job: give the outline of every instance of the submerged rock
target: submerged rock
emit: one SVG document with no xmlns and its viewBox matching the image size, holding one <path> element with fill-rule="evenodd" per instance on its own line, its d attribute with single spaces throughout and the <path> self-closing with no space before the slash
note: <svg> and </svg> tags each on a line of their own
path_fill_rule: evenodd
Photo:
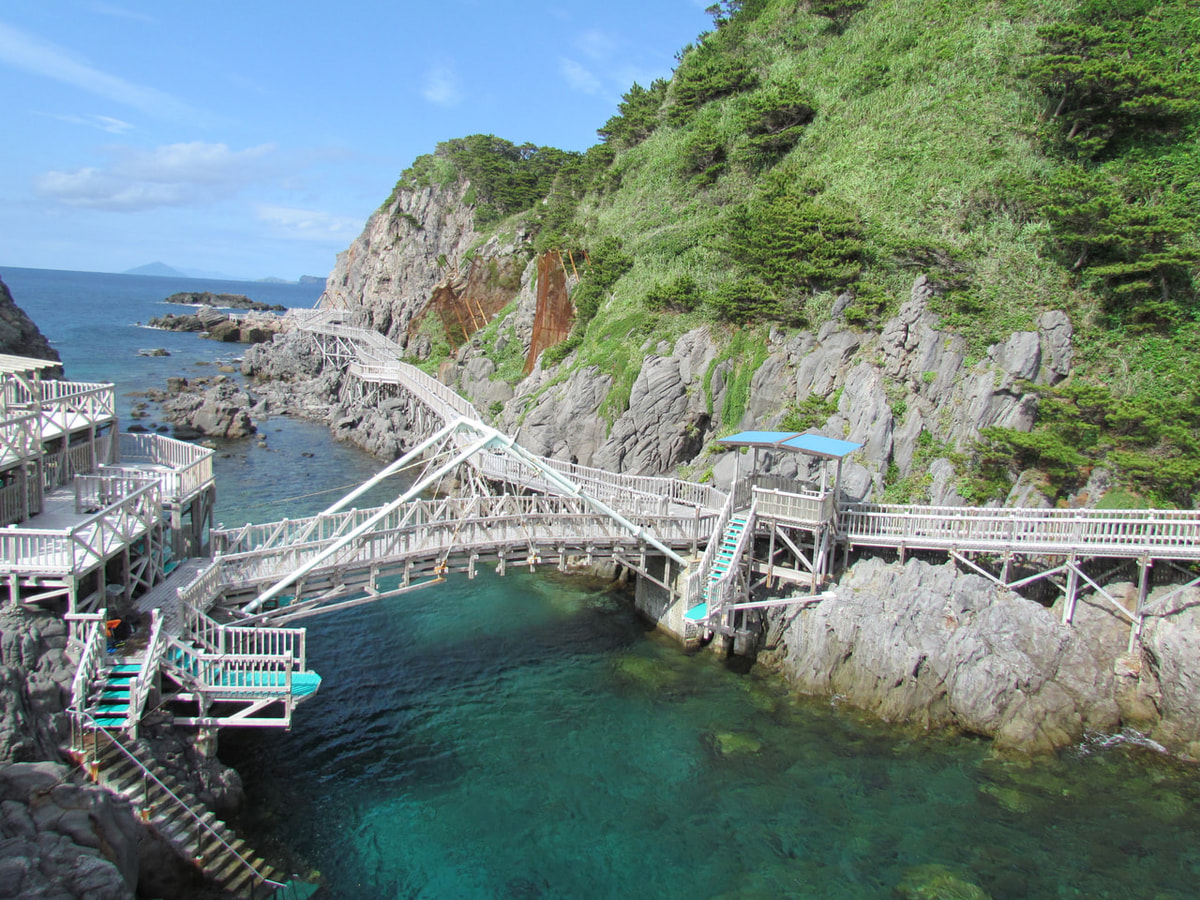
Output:
<svg viewBox="0 0 1200 900">
<path fill-rule="evenodd" d="M 739 731 L 719 732 L 711 735 L 711 741 L 713 748 L 717 754 L 723 757 L 732 757 L 752 755 L 759 753 L 763 747 L 763 742 L 755 735 L 749 732 Z"/>
<path fill-rule="evenodd" d="M 904 900 L 991 900 L 990 895 L 981 888 L 965 880 L 943 865 L 935 864 L 929 864 L 913 867 L 905 871 L 901 881 L 895 887 L 896 894 Z"/>
</svg>

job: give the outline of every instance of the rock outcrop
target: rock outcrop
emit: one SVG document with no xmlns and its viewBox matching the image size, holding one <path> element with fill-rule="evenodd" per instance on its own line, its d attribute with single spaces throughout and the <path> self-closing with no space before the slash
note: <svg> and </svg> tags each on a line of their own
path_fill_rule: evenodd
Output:
<svg viewBox="0 0 1200 900">
<path fill-rule="evenodd" d="M 206 308 L 194 315 L 183 315 L 169 314 L 151 319 L 148 323 L 149 327 L 172 331 L 195 332 L 208 339 L 230 343 L 258 344 L 271 340 L 275 334 L 283 330 L 284 324 L 280 317 L 267 314 L 250 314 L 236 319 Z"/>
<path fill-rule="evenodd" d="M 139 844 L 149 839 L 129 805 L 100 787 L 71 783 L 72 769 L 61 763 L 39 762 L 0 765 L 0 896 L 30 898 L 96 898 L 100 900 L 123 900 L 135 898 L 139 875 Z"/>
<path fill-rule="evenodd" d="M 1169 610 L 1147 620 L 1141 656 L 1125 657 L 1130 623 L 1103 601 L 1082 597 L 1070 625 L 1062 625 L 1060 608 L 1047 608 L 954 567 L 911 560 L 902 565 L 873 558 L 855 563 L 832 591 L 837 597 L 791 612 L 779 646 L 762 657 L 762 661 L 781 670 L 799 692 L 837 698 L 889 721 L 929 728 L 953 728 L 990 737 L 1000 751 L 1045 752 L 1077 743 L 1088 733 L 1135 727 L 1173 750 L 1200 758 L 1200 694 L 1193 673 L 1200 664 L 1200 647 L 1194 639 L 1200 620 L 1195 589 Z M 1108 587 L 1115 596 L 1133 595 L 1119 586 Z"/>
<path fill-rule="evenodd" d="M 19 608 L 9 607 L 0 612 L 0 762 L 25 762 L 59 758 L 60 749 L 69 738 L 69 725 L 66 714 L 75 667 L 66 654 L 67 629 L 60 617 L 47 613 L 28 612 Z"/>
<path fill-rule="evenodd" d="M 186 379 L 173 379 L 174 393 L 162 402 L 163 416 L 174 425 L 176 436 L 187 439 L 203 435 L 232 439 L 248 436 L 256 430 L 250 411 L 254 401 L 248 393 L 231 380 L 219 375 L 212 383 L 204 379 L 202 384 L 189 385 Z"/>
<path fill-rule="evenodd" d="M 60 361 L 61 357 L 29 317 L 15 302 L 7 286 L 0 279 L 0 353 L 46 360 Z"/>
<path fill-rule="evenodd" d="M 269 304 L 253 300 L 245 295 L 225 293 L 215 293 L 208 291 L 201 292 L 178 292 L 167 297 L 164 302 L 175 304 L 203 306 L 246 310 L 283 312 L 287 308 L 279 304 Z"/>
</svg>

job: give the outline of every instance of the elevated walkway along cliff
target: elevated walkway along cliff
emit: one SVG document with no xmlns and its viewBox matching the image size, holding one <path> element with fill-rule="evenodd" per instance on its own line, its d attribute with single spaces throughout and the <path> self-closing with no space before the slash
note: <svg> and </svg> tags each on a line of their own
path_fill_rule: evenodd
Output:
<svg viewBox="0 0 1200 900">
<path fill-rule="evenodd" d="M 662 504 L 660 521 L 645 520 L 641 543 L 658 528 L 667 528 L 673 541 L 691 539 L 693 556 L 686 565 L 653 578 L 690 613 L 676 629 L 684 639 L 698 631 L 733 637 L 754 625 L 746 612 L 766 605 L 834 597 L 821 591 L 833 572 L 838 547 L 847 555 L 851 550 L 941 553 L 1003 587 L 1019 590 L 1042 581 L 1065 595 L 1063 619 L 1070 622 L 1080 590 L 1093 589 L 1131 624 L 1131 646 L 1147 613 L 1152 568 L 1178 568 L 1188 587 L 1200 581 L 1187 566 L 1200 559 L 1200 512 L 1157 510 L 1135 511 L 988 509 L 845 503 L 836 487 L 791 484 L 750 471 L 727 496 L 711 487 L 674 480 L 603 472 L 521 452 L 515 442 L 499 436 L 490 453 L 474 452 L 469 458 L 475 476 L 500 488 L 598 499 L 645 514 L 645 502 Z M 463 448 L 472 429 L 485 428 L 470 403 L 434 378 L 400 360 L 400 349 L 382 336 L 349 324 L 344 311 L 320 309 L 293 315 L 294 326 L 312 335 L 326 363 L 341 369 L 359 398 L 395 399 L 407 405 L 410 421 L 425 434 L 458 422 L 461 430 L 456 446 Z M 1124 562 L 1137 567 L 1138 593 L 1132 609 L 1122 598 L 1109 597 L 1097 580 L 1097 566 Z M 741 547 L 714 578 L 714 559 L 734 515 L 749 521 Z M 752 588 L 781 580 L 809 587 L 806 595 L 753 601 Z M 702 533 L 686 538 L 666 522 L 691 515 Z M 775 450 L 798 435 L 778 433 L 769 441 Z M 595 521 L 582 529 L 575 543 L 584 542 Z M 548 481 L 548 472 L 562 475 L 570 484 Z M 1169 595 L 1156 598 L 1155 605 L 1167 603 Z"/>
</svg>

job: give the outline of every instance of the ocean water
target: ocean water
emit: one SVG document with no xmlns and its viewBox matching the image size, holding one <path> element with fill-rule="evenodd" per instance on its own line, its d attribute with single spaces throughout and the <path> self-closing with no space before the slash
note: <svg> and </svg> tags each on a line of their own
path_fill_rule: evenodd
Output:
<svg viewBox="0 0 1200 900">
<path fill-rule="evenodd" d="M 317 696 L 299 707 L 290 733 L 226 729 L 220 754 L 243 774 L 250 805 L 239 824 L 255 842 L 291 859 L 296 871 L 319 872 L 328 896 L 339 898 L 954 898 L 1146 898 L 1176 900 L 1200 896 L 1200 786 L 1197 770 L 1134 742 L 1098 738 L 1055 758 L 1024 765 L 993 759 L 985 741 L 886 726 L 828 700 L 797 699 L 770 676 L 686 654 L 645 628 L 621 596 L 603 585 L 511 570 L 505 578 L 486 573 L 308 622 L 310 660 L 325 680 Z M 181 364 L 203 372 L 230 347 L 137 329 L 156 301 L 120 281 L 134 276 L 76 277 L 70 295 L 38 296 L 37 276 L 26 282 L 0 267 L 15 296 L 61 350 L 72 378 L 112 378 L 125 390 L 175 374 Z M 329 491 L 378 469 L 378 463 L 332 440 L 321 426 L 274 418 L 262 424 L 269 450 L 251 440 L 223 443 L 217 462 L 220 516 L 227 524 L 302 515 L 329 504 Z M 173 356 L 161 361 L 136 357 L 137 346 L 168 346 Z M 134 347 L 98 360 L 97 348 Z"/>
</svg>

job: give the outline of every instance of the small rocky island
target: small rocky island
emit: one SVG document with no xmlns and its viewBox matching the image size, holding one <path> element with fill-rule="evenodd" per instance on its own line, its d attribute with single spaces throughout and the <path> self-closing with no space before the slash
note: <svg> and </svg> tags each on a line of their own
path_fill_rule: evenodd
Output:
<svg viewBox="0 0 1200 900">
<path fill-rule="evenodd" d="M 215 293 L 208 291 L 201 292 L 178 292 L 167 297 L 164 302 L 183 305 L 202 306 L 230 309 L 239 309 L 266 312 L 286 312 L 286 307 L 279 304 L 272 305 L 253 300 L 245 295 L 226 293 Z"/>
</svg>

